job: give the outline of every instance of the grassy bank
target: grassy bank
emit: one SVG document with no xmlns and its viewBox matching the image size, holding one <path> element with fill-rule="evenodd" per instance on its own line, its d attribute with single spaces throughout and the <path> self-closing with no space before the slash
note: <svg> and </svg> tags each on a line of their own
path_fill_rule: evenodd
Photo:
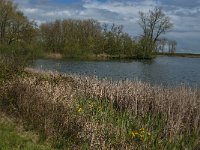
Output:
<svg viewBox="0 0 200 150">
<path fill-rule="evenodd" d="M 99 61 L 100 60 L 122 60 L 139 59 L 151 59 L 156 57 L 154 56 L 147 58 L 139 58 L 136 56 L 120 55 L 116 55 L 100 54 L 97 55 L 93 54 L 87 54 L 70 56 L 68 55 L 64 55 L 60 53 L 47 53 L 42 56 L 39 58 L 48 59 L 64 59 L 81 60 L 93 60 L 91 61 L 95 60 Z"/>
<path fill-rule="evenodd" d="M 153 87 L 148 84 L 139 82 L 123 81 L 113 82 L 105 80 L 99 80 L 95 78 L 72 75 L 61 75 L 54 73 L 39 72 L 32 70 L 28 70 L 23 75 L 1 87 L 1 95 L 0 105 L 2 110 L 7 113 L 18 118 L 22 119 L 27 129 L 36 131 L 40 134 L 40 139 L 52 143 L 52 148 L 63 149 L 170 149 L 199 149 L 200 141 L 200 97 L 198 89 L 191 89 L 190 87 L 180 86 L 172 88 L 157 86 Z"/>
<path fill-rule="evenodd" d="M 37 139 L 37 136 L 34 134 L 30 132 L 27 132 L 23 131 L 19 124 L 17 125 L 8 117 L 4 114 L 1 111 L 0 113 L 0 150 L 9 150 L 13 149 L 26 150 L 48 150 L 52 149 L 50 147 L 39 144 L 35 141 L 32 139 Z"/>
<path fill-rule="evenodd" d="M 93 61 L 98 60 L 96 61 L 103 60 L 124 60 L 143 59 L 152 59 L 156 57 L 157 56 L 164 56 L 175 57 L 179 57 L 196 58 L 200 58 L 200 54 L 184 53 L 159 53 L 155 55 L 151 55 L 153 56 L 149 58 L 139 58 L 136 56 L 130 56 L 132 57 L 125 55 L 116 55 L 100 54 L 97 55 L 93 54 L 89 54 L 74 56 L 68 56 L 58 53 L 47 53 L 42 55 L 38 58 L 49 59 L 62 59 L 83 60 L 95 60 Z"/>
<path fill-rule="evenodd" d="M 200 58 L 200 54 L 184 53 L 159 53 L 156 55 L 161 56 L 168 56 L 181 57 L 195 58 Z"/>
</svg>

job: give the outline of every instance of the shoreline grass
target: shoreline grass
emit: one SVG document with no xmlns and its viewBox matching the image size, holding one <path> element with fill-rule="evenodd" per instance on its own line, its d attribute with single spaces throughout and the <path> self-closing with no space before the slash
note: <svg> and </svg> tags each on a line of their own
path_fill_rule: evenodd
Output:
<svg viewBox="0 0 200 150">
<path fill-rule="evenodd" d="M 72 75 L 61 75 L 57 73 L 52 73 L 42 72 L 35 70 L 28 70 L 20 77 L 1 88 L 1 91 L 3 99 L 0 100 L 1 108 L 6 112 L 23 120 L 28 129 L 37 131 L 40 135 L 40 138 L 51 143 L 53 148 L 62 149 L 154 149 L 198 149 L 200 144 L 200 94 L 198 89 L 182 86 L 172 88 L 168 88 L 160 86 L 151 86 L 145 83 L 128 81 L 111 82 L 104 79 L 100 80 L 96 78 Z"/>
<path fill-rule="evenodd" d="M 119 55 L 114 55 L 104 54 L 106 53 L 96 55 L 94 54 L 86 54 L 70 56 L 59 53 L 48 53 L 38 58 L 49 59 L 61 59 L 78 60 L 88 60 L 93 61 L 110 60 L 130 60 L 139 59 L 140 61 L 140 58 L 137 58 L 137 56 L 130 56 L 121 54 Z M 153 56 L 152 57 L 144 58 L 141 59 L 151 59 L 156 58 Z"/>
<path fill-rule="evenodd" d="M 150 60 L 156 57 L 157 56 L 163 56 L 174 57 L 178 57 L 195 58 L 200 58 L 200 54 L 184 53 L 158 53 L 153 56 L 151 57 L 153 58 L 137 58 L 136 56 L 132 56 L 120 55 L 115 55 L 99 54 L 97 55 L 93 54 L 89 54 L 77 56 L 66 56 L 60 53 L 47 53 L 38 58 L 47 59 L 55 59 L 62 60 L 60 59 L 77 60 L 86 60 L 95 61 L 112 60 L 140 60 L 145 59 Z"/>
<path fill-rule="evenodd" d="M 176 57 L 180 57 L 193 58 L 200 58 L 200 54 L 186 53 L 158 53 L 157 56 L 163 56 Z"/>
</svg>

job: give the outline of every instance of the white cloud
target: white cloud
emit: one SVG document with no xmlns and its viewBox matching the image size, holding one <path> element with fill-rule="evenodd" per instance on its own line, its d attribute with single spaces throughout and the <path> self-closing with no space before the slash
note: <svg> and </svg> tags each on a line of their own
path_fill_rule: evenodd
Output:
<svg viewBox="0 0 200 150">
<path fill-rule="evenodd" d="M 25 8 L 23 11 L 24 13 L 29 14 L 34 14 L 39 12 L 40 10 L 36 8 Z"/>
<path fill-rule="evenodd" d="M 65 16 L 66 17 L 67 16 L 68 17 L 72 16 L 72 13 L 70 11 L 64 10 L 62 11 L 52 11 L 46 12 L 42 15 L 44 16 L 51 17 L 61 17 Z"/>
</svg>

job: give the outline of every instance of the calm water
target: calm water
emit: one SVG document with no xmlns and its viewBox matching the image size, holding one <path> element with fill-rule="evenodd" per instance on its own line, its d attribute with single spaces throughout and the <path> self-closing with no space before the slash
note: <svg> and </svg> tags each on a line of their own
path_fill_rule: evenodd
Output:
<svg viewBox="0 0 200 150">
<path fill-rule="evenodd" d="M 69 73 L 85 75 L 94 75 L 100 77 L 112 78 L 113 80 L 126 79 L 134 80 L 137 79 L 143 81 L 150 82 L 151 84 L 174 85 L 178 85 L 182 83 L 188 84 L 196 86 L 200 86 L 200 58 L 193 58 L 171 57 L 158 57 L 152 61 L 143 60 L 145 61 L 135 61 L 137 60 L 131 61 L 83 61 L 61 60 L 38 60 L 33 63 L 32 67 L 38 69 L 56 71 L 69 74 Z"/>
</svg>

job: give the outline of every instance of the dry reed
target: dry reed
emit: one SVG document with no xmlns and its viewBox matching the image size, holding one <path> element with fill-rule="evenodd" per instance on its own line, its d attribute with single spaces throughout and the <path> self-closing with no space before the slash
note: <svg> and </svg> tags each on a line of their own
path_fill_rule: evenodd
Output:
<svg viewBox="0 0 200 150">
<path fill-rule="evenodd" d="M 148 149 L 151 144 L 142 145 L 135 142 L 129 143 L 124 136 L 124 139 L 120 139 L 116 144 L 111 144 L 110 139 L 105 137 L 107 133 L 111 138 L 113 133 L 118 133 L 118 127 L 111 124 L 113 123 L 105 124 L 98 121 L 94 122 L 87 116 L 78 114 L 74 109 L 79 99 L 92 99 L 100 102 L 109 101 L 115 110 L 122 113 L 127 112 L 133 116 L 138 120 L 143 120 L 139 118 L 145 118 L 149 114 L 153 117 L 157 117 L 161 119 L 164 124 L 161 137 L 173 141 L 177 135 L 191 135 L 194 133 L 200 136 L 200 94 L 197 88 L 191 88 L 183 85 L 172 88 L 168 88 L 160 86 L 152 86 L 146 83 L 129 81 L 121 81 L 113 82 L 103 79 L 101 80 L 94 77 L 89 77 L 73 75 L 61 75 L 57 73 L 48 73 L 29 69 L 25 75 L 8 84 L 0 91 L 4 90 L 4 93 L 9 93 L 9 97 L 12 97 L 12 100 L 7 100 L 5 95 L 3 104 L 6 109 L 5 111 L 15 113 L 18 117 L 22 118 L 29 127 L 37 130 L 46 138 L 52 141 L 58 141 L 62 139 L 70 143 L 74 146 L 77 145 L 74 149 L 78 149 L 82 143 L 89 143 L 88 147 L 91 149 L 133 149 Z M 157 128 L 154 126 L 148 126 L 148 129 L 153 132 Z M 109 133 L 105 132 L 104 128 L 108 128 Z M 197 141 L 196 145 L 200 144 Z M 59 144 L 63 146 L 61 142 Z"/>
</svg>

